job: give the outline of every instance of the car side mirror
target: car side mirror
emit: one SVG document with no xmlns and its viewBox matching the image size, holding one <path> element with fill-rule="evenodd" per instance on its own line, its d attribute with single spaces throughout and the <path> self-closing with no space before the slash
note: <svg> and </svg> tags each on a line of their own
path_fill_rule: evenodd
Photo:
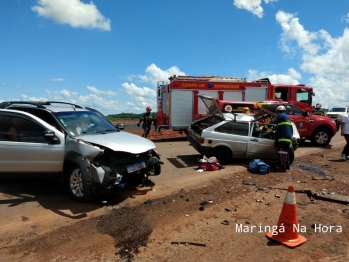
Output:
<svg viewBox="0 0 349 262">
<path fill-rule="evenodd" d="M 309 116 L 309 112 L 303 112 L 303 114 L 302 115 L 306 117 L 307 116 Z"/>
<path fill-rule="evenodd" d="M 44 133 L 44 138 L 48 140 L 53 140 L 53 139 L 55 136 L 55 132 L 51 130 L 45 130 Z"/>
<path fill-rule="evenodd" d="M 115 127 L 120 130 L 124 130 L 125 128 L 124 124 L 120 123 L 118 124 L 116 124 Z"/>
</svg>

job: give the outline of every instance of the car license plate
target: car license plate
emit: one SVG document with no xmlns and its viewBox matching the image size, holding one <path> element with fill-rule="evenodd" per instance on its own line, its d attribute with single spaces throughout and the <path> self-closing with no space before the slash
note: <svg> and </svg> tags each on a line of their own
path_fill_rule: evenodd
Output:
<svg viewBox="0 0 349 262">
<path fill-rule="evenodd" d="M 127 166 L 127 171 L 128 173 L 132 173 L 141 169 L 145 168 L 146 166 L 146 165 L 144 161 L 143 161 L 130 165 Z"/>
</svg>

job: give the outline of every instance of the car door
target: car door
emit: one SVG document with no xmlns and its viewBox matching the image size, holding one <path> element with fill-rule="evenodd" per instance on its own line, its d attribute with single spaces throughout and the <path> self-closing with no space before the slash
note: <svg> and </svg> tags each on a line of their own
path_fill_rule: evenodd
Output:
<svg viewBox="0 0 349 262">
<path fill-rule="evenodd" d="M 7 126 L 1 130 L 0 143 L 0 173 L 54 173 L 61 172 L 63 168 L 64 154 L 64 148 L 65 146 L 63 133 L 53 128 L 39 119 L 23 112 L 17 112 L 9 110 L 0 111 L 0 118 L 1 126 Z M 9 135 L 9 129 L 13 128 L 13 123 L 17 121 L 21 124 L 16 127 L 16 133 L 17 135 L 11 138 Z M 53 130 L 55 133 L 55 139 L 45 139 L 44 134 L 45 130 Z"/>
<path fill-rule="evenodd" d="M 278 159 L 276 146 L 275 145 L 275 141 L 273 138 L 269 137 L 270 138 L 265 137 L 258 131 L 256 132 L 258 123 L 252 123 L 251 131 L 250 132 L 249 136 L 247 149 L 246 154 L 246 158 L 249 159 Z"/>
<path fill-rule="evenodd" d="M 307 137 L 309 133 L 308 129 L 309 131 L 310 126 L 314 121 L 314 119 L 312 117 L 306 116 L 303 115 L 303 111 L 298 108 L 294 106 L 287 106 L 286 108 L 286 112 L 290 119 L 296 126 L 298 130 L 300 137 Z"/>
<path fill-rule="evenodd" d="M 230 148 L 232 152 L 233 157 L 241 158 L 245 158 L 246 154 L 246 151 L 248 143 L 249 126 L 249 122 L 237 122 L 233 121 L 228 121 L 214 129 L 214 132 L 211 134 L 214 139 L 215 146 L 226 146 Z"/>
</svg>

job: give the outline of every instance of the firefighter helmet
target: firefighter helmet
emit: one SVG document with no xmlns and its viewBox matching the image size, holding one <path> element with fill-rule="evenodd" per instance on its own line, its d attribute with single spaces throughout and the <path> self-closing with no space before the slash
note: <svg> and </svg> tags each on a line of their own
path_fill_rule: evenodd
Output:
<svg viewBox="0 0 349 262">
<path fill-rule="evenodd" d="M 243 113 L 248 114 L 250 113 L 250 109 L 247 107 L 243 107 L 242 110 Z"/>
<path fill-rule="evenodd" d="M 277 107 L 276 111 L 286 111 L 286 110 L 285 106 L 281 105 Z"/>
<path fill-rule="evenodd" d="M 149 106 L 147 108 L 146 106 L 146 111 L 149 112 L 153 109 Z"/>
</svg>

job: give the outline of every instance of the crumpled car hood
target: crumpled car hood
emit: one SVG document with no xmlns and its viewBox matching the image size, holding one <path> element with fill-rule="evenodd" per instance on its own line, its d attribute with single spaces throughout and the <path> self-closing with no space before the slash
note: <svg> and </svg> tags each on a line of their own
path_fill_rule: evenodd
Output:
<svg viewBox="0 0 349 262">
<path fill-rule="evenodd" d="M 156 148 L 155 144 L 151 141 L 140 136 L 135 135 L 130 133 L 121 131 L 122 132 L 115 132 L 103 134 L 87 135 L 79 136 L 75 138 L 77 138 L 89 142 L 93 144 L 98 145 L 109 148 L 114 151 L 119 151 L 128 152 L 134 154 L 138 154 Z"/>
</svg>

